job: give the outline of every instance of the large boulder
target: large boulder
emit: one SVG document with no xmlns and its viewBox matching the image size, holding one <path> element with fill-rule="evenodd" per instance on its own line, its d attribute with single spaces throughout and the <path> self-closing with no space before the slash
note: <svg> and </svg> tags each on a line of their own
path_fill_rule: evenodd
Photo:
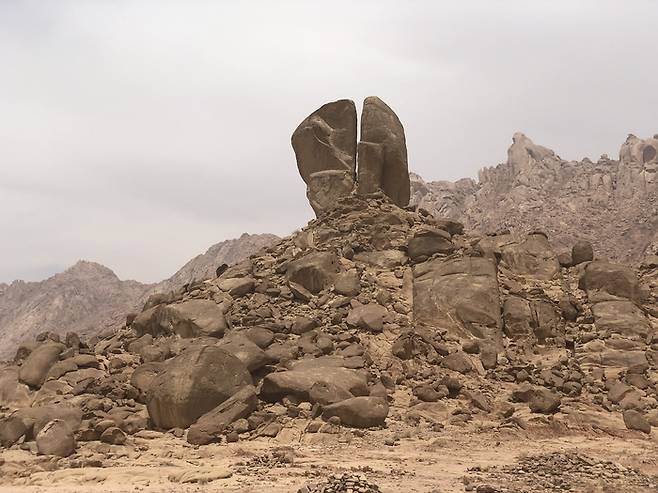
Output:
<svg viewBox="0 0 658 493">
<path fill-rule="evenodd" d="M 502 345 L 502 323 L 496 265 L 492 259 L 480 257 L 466 257 L 449 260 L 434 259 L 415 266 L 413 270 L 413 311 L 416 324 L 432 328 L 444 328 L 460 338 L 476 338 L 490 340 L 496 346 Z"/>
<path fill-rule="evenodd" d="M 409 257 L 415 260 L 425 257 L 429 257 L 436 253 L 440 253 L 447 254 L 452 252 L 455 248 L 452 242 L 450 233 L 441 229 L 427 229 L 415 234 L 413 238 L 409 240 L 408 247 L 408 251 Z"/>
<path fill-rule="evenodd" d="M 383 426 L 389 410 L 388 404 L 385 398 L 365 396 L 360 396 L 344 400 L 324 407 L 322 417 L 326 419 L 336 416 L 340 418 L 341 424 L 352 427 L 365 428 Z"/>
<path fill-rule="evenodd" d="M 273 363 L 273 359 L 269 356 L 257 345 L 244 335 L 240 334 L 235 334 L 222 340 L 217 346 L 235 356 L 245 365 L 250 372 L 256 371 L 266 365 Z"/>
<path fill-rule="evenodd" d="M 358 145 L 358 192 L 366 194 L 381 190 L 397 205 L 403 207 L 409 203 L 410 195 L 410 183 L 408 167 L 406 141 L 403 127 L 399 119 L 392 109 L 377 97 L 369 97 L 364 100 L 361 123 L 360 141 Z"/>
<path fill-rule="evenodd" d="M 300 258 L 289 263 L 287 267 L 286 274 L 288 280 L 300 285 L 311 293 L 316 294 L 332 284 L 338 272 L 338 260 L 335 254 L 330 252 L 319 251 L 310 253 Z"/>
<path fill-rule="evenodd" d="M 571 265 L 575 266 L 575 265 L 594 260 L 594 255 L 593 248 L 590 242 L 582 240 L 576 242 L 572 248 L 571 259 Z"/>
<path fill-rule="evenodd" d="M 23 363 L 19 371 L 19 377 L 20 381 L 32 387 L 41 387 L 45 380 L 52 366 L 59 360 L 59 356 L 65 348 L 63 344 L 52 342 L 47 342 L 34 349 Z"/>
<path fill-rule="evenodd" d="M 601 261 L 595 261 L 586 265 L 579 279 L 579 288 L 587 291 L 588 297 L 592 302 L 626 299 L 636 301 L 641 298 L 641 291 L 639 282 L 636 274 L 631 268 L 617 264 Z"/>
<path fill-rule="evenodd" d="M 388 315 L 388 311 L 385 307 L 375 303 L 370 303 L 363 305 L 358 305 L 351 309 L 346 319 L 347 324 L 350 326 L 356 327 L 374 332 L 381 332 L 383 329 L 383 324 Z"/>
<path fill-rule="evenodd" d="M 199 445 L 210 443 L 217 440 L 222 432 L 228 428 L 228 426 L 239 419 L 248 417 L 251 413 L 257 409 L 258 404 L 258 400 L 253 386 L 245 386 L 235 394 L 215 408 L 201 416 L 188 430 L 187 441 L 192 444 Z"/>
<path fill-rule="evenodd" d="M 56 420 L 65 422 L 68 427 L 72 432 L 76 432 L 80 427 L 82 420 L 82 412 L 80 409 L 63 405 L 54 405 L 50 406 L 35 407 L 20 409 L 11 415 L 21 420 L 24 424 L 26 428 L 26 434 L 27 439 L 32 439 L 50 422 Z"/>
<path fill-rule="evenodd" d="M 271 373 L 264 378 L 260 392 L 261 399 L 270 402 L 276 402 L 287 396 L 294 396 L 304 401 L 310 401 L 310 392 L 315 384 L 322 383 L 336 385 L 355 396 L 363 396 L 368 394 L 367 379 L 361 372 L 341 367 L 324 366 L 319 361 L 317 365 L 312 363 L 307 366 L 287 371 Z"/>
<path fill-rule="evenodd" d="M 163 308 L 163 323 L 169 327 L 171 332 L 185 338 L 206 336 L 221 338 L 228 327 L 228 323 L 224 313 L 220 306 L 211 300 L 204 300 L 194 299 L 180 303 L 169 305 Z"/>
<path fill-rule="evenodd" d="M 37 449 L 40 454 L 47 455 L 53 455 L 61 457 L 69 457 L 75 450 L 75 441 L 73 432 L 66 422 L 59 420 L 54 420 L 47 423 L 37 435 L 36 440 Z"/>
<path fill-rule="evenodd" d="M 510 338 L 517 340 L 535 336 L 538 341 L 543 343 L 547 337 L 553 337 L 557 335 L 557 331 L 560 325 L 560 317 L 556 308 L 549 302 L 541 300 L 529 300 L 516 296 L 510 296 L 505 301 L 503 305 L 504 333 Z"/>
<path fill-rule="evenodd" d="M 502 254 L 502 260 L 514 273 L 531 278 L 541 280 L 552 280 L 560 271 L 560 265 L 558 261 L 557 256 L 551 247 L 547 238 L 544 234 L 538 233 L 528 235 L 521 243 L 514 242 L 506 245 L 501 248 Z"/>
<path fill-rule="evenodd" d="M 628 336 L 638 335 L 644 338 L 648 335 L 651 330 L 651 326 L 646 316 L 633 302 L 621 300 L 619 301 L 604 301 L 596 303 L 592 305 L 592 312 L 596 326 L 600 330 L 623 335 Z"/>
<path fill-rule="evenodd" d="M 339 100 L 324 105 L 307 117 L 293 133 L 291 140 L 295 154 L 300 175 L 307 185 L 307 195 L 313 208 L 318 215 L 325 210 L 334 207 L 337 199 L 350 194 L 354 186 L 356 163 L 357 116 L 354 102 L 350 100 Z"/>
<path fill-rule="evenodd" d="M 204 414 L 228 399 L 246 385 L 253 385 L 248 369 L 238 358 L 215 346 L 206 346 L 199 348 L 193 348 L 170 360 L 165 370 L 152 381 L 147 396 L 147 408 L 152 421 L 158 428 L 167 429 L 178 427 L 186 428 Z"/>
</svg>

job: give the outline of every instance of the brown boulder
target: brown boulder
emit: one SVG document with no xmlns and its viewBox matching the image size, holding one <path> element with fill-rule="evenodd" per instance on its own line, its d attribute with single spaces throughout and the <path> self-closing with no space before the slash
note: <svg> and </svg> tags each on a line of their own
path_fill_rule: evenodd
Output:
<svg viewBox="0 0 658 493">
<path fill-rule="evenodd" d="M 155 377 L 148 391 L 147 400 L 147 408 L 152 421 L 159 428 L 168 429 L 177 427 L 186 428 L 197 420 L 200 416 L 214 408 L 232 396 L 244 386 L 254 384 L 246 367 L 239 359 L 214 345 L 191 349 L 174 358 L 167 363 L 165 371 Z"/>
<path fill-rule="evenodd" d="M 311 293 L 315 294 L 329 287 L 333 282 L 338 271 L 338 259 L 334 253 L 320 251 L 311 253 L 289 263 L 286 270 L 286 278 L 293 283 L 300 285 Z"/>
<path fill-rule="evenodd" d="M 335 199 L 350 194 L 353 188 L 356 165 L 357 116 L 354 102 L 350 100 L 339 100 L 324 105 L 307 117 L 293 133 L 291 141 L 295 154 L 300 175 L 307 185 L 307 195 L 312 206 L 318 215 L 324 210 L 335 205 Z"/>
<path fill-rule="evenodd" d="M 36 437 L 36 442 L 38 453 L 45 455 L 53 455 L 61 457 L 67 457 L 74 453 L 76 445 L 73 432 L 70 428 L 67 423 L 61 420 L 54 420 L 48 422 L 39 432 Z"/>
<path fill-rule="evenodd" d="M 47 342 L 34 349 L 23 363 L 19 371 L 19 377 L 20 381 L 33 387 L 40 387 L 44 382 L 51 368 L 58 360 L 61 353 L 66 348 L 63 344 L 51 342 Z"/>
<path fill-rule="evenodd" d="M 476 338 L 490 340 L 497 347 L 502 345 L 502 323 L 496 265 L 491 259 L 480 257 L 467 257 L 450 260 L 436 259 L 413 266 L 413 311 L 416 324 L 429 327 L 441 327 L 446 329 L 452 334 L 461 338 Z"/>
<path fill-rule="evenodd" d="M 410 195 L 410 183 L 408 167 L 406 141 L 403 127 L 397 115 L 380 99 L 376 97 L 369 97 L 364 100 L 361 121 L 360 141 L 358 145 L 358 187 L 359 193 L 366 194 L 382 190 L 397 206 L 404 207 L 409 203 Z"/>
<path fill-rule="evenodd" d="M 429 257 L 436 253 L 440 253 L 447 254 L 452 252 L 455 248 L 451 240 L 451 235 L 447 232 L 441 229 L 428 229 L 415 234 L 408 244 L 408 254 L 411 259 L 416 260 L 423 257 Z"/>
<path fill-rule="evenodd" d="M 187 441 L 192 444 L 199 445 L 210 443 L 217 440 L 220 434 L 226 430 L 228 426 L 239 419 L 247 418 L 251 413 L 257 409 L 258 404 L 258 400 L 253 386 L 245 386 L 232 396 L 215 408 L 201 416 L 188 430 Z"/>
<path fill-rule="evenodd" d="M 579 240 L 572 248 L 571 258 L 573 266 L 589 261 L 593 261 L 594 257 L 593 247 L 589 241 Z"/>
<path fill-rule="evenodd" d="M 322 417 L 327 420 L 335 416 L 339 417 L 342 425 L 360 428 L 366 428 L 383 426 L 389 411 L 389 407 L 386 399 L 378 397 L 360 396 L 338 402 L 324 407 Z"/>
<path fill-rule="evenodd" d="M 222 337 L 229 326 L 227 320 L 221 307 L 211 300 L 200 300 L 194 299 L 164 307 L 162 317 L 164 324 L 168 327 L 170 331 L 184 338 L 207 336 L 212 337 Z"/>
</svg>

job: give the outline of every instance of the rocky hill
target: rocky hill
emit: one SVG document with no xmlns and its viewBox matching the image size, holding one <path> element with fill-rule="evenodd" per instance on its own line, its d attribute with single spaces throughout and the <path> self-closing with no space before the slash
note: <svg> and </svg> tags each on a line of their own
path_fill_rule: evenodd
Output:
<svg viewBox="0 0 658 493">
<path fill-rule="evenodd" d="M 210 247 L 207 252 L 192 259 L 171 277 L 157 284 L 145 284 L 134 281 L 122 281 L 108 268 L 93 262 L 81 261 L 65 271 L 40 282 L 15 281 L 10 285 L 0 283 L 0 360 L 13 355 L 19 344 L 26 340 L 33 340 L 38 333 L 49 332 L 64 335 L 69 332 L 76 332 L 89 338 L 125 324 L 125 314 L 139 310 L 149 294 L 174 290 L 191 281 L 211 277 L 218 266 L 225 263 L 230 265 L 242 260 L 278 238 L 272 234 L 255 235 L 243 234 L 240 238 L 224 241 Z"/>
<path fill-rule="evenodd" d="M 465 179 L 454 182 L 443 181 L 427 182 L 417 175 L 411 176 L 412 204 L 426 209 L 437 216 L 458 219 L 471 231 L 483 234 L 508 230 L 514 233 L 524 233 L 541 230 L 547 233 L 558 250 L 566 251 L 579 239 L 592 242 L 599 256 L 619 261 L 637 263 L 648 253 L 656 253 L 658 245 L 658 141 L 656 137 L 643 140 L 631 135 L 621 147 L 618 160 L 603 156 L 596 162 L 586 159 L 580 162 L 564 160 L 551 150 L 535 144 L 525 135 L 519 133 L 514 135 L 506 163 L 479 171 L 479 180 Z"/>
<path fill-rule="evenodd" d="M 293 139 L 300 171 L 317 216 L 306 226 L 209 279 L 187 283 L 172 294 L 150 296 L 144 308 L 115 333 L 88 340 L 47 335 L 20 347 L 12 363 L 0 372 L 0 463 L 5 483 L 12 486 L 83 486 L 114 479 L 150 487 L 148 491 L 180 491 L 180 483 L 219 483 L 214 491 L 240 491 L 247 484 L 277 492 L 422 491 L 528 492 L 593 491 L 613 491 L 654 492 L 658 487 L 658 452 L 652 431 L 658 421 L 658 257 L 648 258 L 639 269 L 596 259 L 591 244 L 581 241 L 573 245 L 567 262 L 553 249 L 545 233 L 484 235 L 471 232 L 462 224 L 407 205 L 406 185 L 387 179 L 408 172 L 402 123 L 380 99 L 369 98 L 362 117 L 362 142 L 356 145 L 354 103 L 344 100 L 326 105 L 305 120 Z M 596 440 L 597 456 L 618 452 L 643 470 L 581 455 L 588 439 Z M 473 466 L 488 453 L 490 468 Z M 360 473 L 376 476 L 383 486 L 372 483 Z M 503 467 L 503 459 L 519 461 Z"/>
</svg>

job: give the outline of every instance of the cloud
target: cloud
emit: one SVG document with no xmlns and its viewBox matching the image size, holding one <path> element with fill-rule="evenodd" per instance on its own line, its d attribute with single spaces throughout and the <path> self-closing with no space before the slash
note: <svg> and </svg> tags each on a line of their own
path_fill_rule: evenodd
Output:
<svg viewBox="0 0 658 493">
<path fill-rule="evenodd" d="M 520 130 L 569 159 L 616 153 L 629 131 L 643 136 L 654 134 L 658 106 L 657 69 L 652 61 L 658 6 L 654 1 L 483 1 L 453 2 L 335 1 L 327 4 L 299 1 L 59 1 L 7 1 L 0 3 L 0 193 L 1 218 L 0 282 L 18 277 L 31 278 L 85 257 L 111 266 L 120 277 L 154 281 L 168 276 L 189 258 L 215 242 L 247 232 L 290 233 L 312 217 L 289 142 L 291 132 L 307 114 L 325 102 L 347 96 L 359 102 L 367 95 L 378 94 L 396 110 L 406 127 L 411 168 L 429 179 L 457 179 L 504 160 L 512 133 Z"/>
</svg>

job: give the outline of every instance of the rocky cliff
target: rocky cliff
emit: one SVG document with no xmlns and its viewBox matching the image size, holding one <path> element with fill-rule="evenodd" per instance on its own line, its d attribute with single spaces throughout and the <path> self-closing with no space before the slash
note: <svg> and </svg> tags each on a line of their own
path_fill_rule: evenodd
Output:
<svg viewBox="0 0 658 493">
<path fill-rule="evenodd" d="M 225 263 L 230 265 L 240 261 L 276 240 L 276 236 L 267 234 L 255 235 L 243 234 L 240 238 L 223 241 L 210 247 L 207 252 L 192 259 L 171 277 L 156 284 L 145 284 L 135 281 L 122 281 L 109 269 L 97 263 L 81 261 L 65 271 L 43 281 L 37 282 L 14 281 L 11 285 L 0 284 L 0 360 L 13 355 L 19 343 L 26 340 L 33 340 L 38 333 L 51 332 L 63 335 L 69 332 L 75 332 L 88 337 L 119 327 L 125 322 L 126 314 L 140 309 L 147 297 L 153 293 L 175 290 L 192 281 L 213 277 L 218 266 Z"/>
<path fill-rule="evenodd" d="M 488 233 L 508 230 L 514 233 L 527 233 L 537 229 L 547 233 L 557 250 L 568 250 L 579 238 L 593 243 L 599 256 L 626 262 L 638 262 L 646 253 L 655 253 L 658 243 L 658 180 L 655 173 L 658 168 L 658 141 L 655 137 L 643 140 L 631 135 L 621 147 L 618 160 L 603 156 L 598 160 L 566 161 L 551 150 L 535 144 L 525 134 L 514 134 L 512 146 L 508 149 L 508 162 L 479 171 L 479 180 L 465 179 L 455 182 L 439 181 L 426 183 L 418 174 L 411 177 L 412 194 L 411 203 L 442 217 L 457 219 L 473 232 Z"/>
</svg>

